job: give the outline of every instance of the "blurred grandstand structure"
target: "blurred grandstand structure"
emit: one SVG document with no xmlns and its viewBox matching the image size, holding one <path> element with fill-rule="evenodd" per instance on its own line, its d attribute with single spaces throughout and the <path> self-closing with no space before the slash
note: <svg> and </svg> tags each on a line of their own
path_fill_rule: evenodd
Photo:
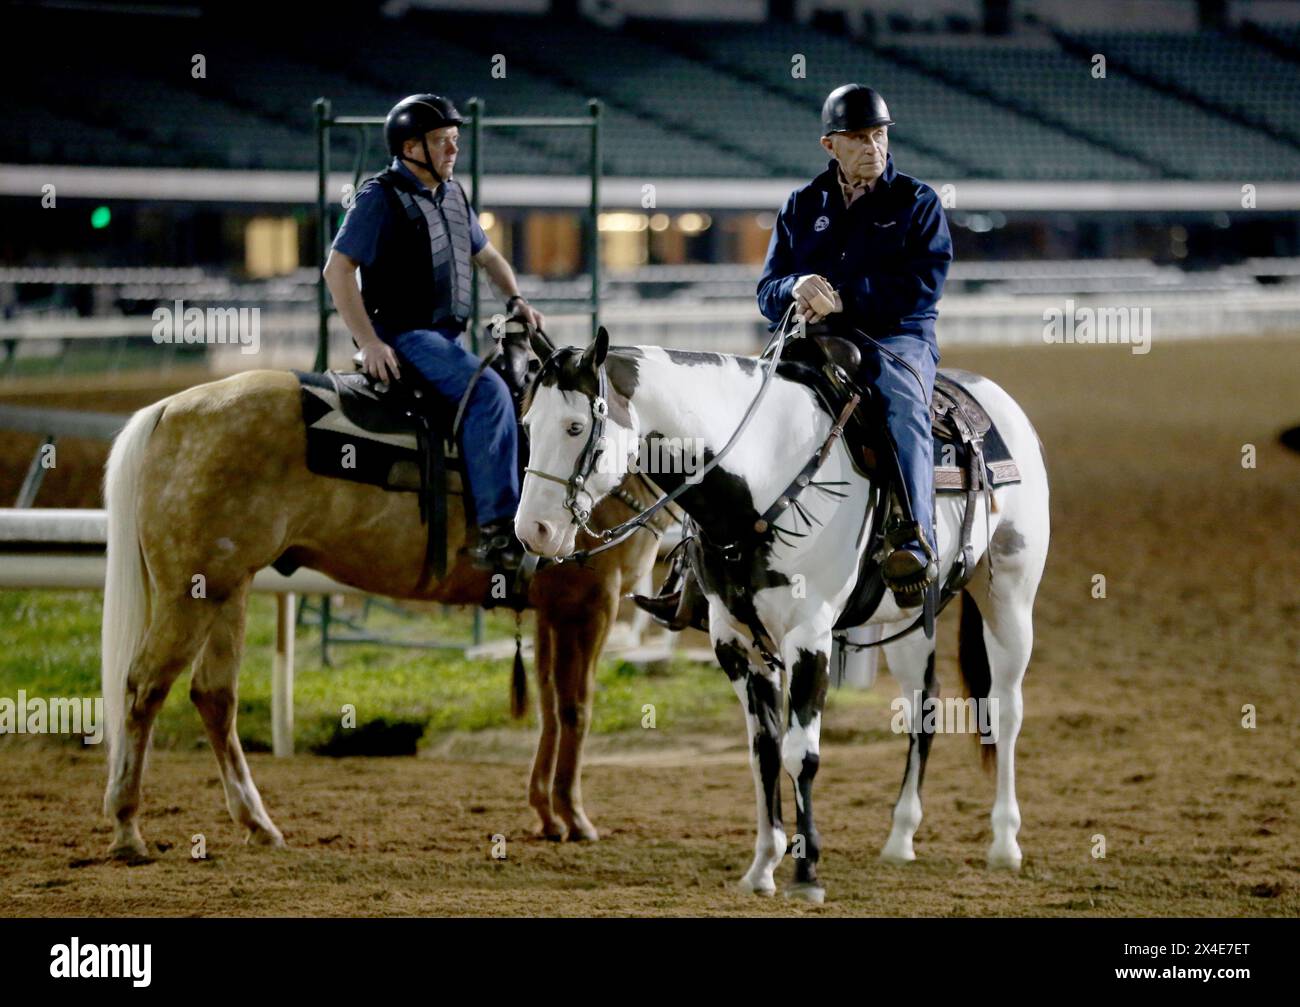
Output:
<svg viewBox="0 0 1300 1007">
<path fill-rule="evenodd" d="M 131 345 L 150 347 L 151 313 L 160 303 L 262 309 L 262 353 L 208 346 L 206 355 L 219 368 L 310 365 L 316 322 L 314 99 L 326 96 L 338 115 L 380 115 L 406 93 L 429 90 L 483 101 L 488 116 L 577 116 L 592 97 L 602 100 L 603 211 L 599 219 L 602 315 L 617 340 L 751 352 L 763 331 L 753 294 L 775 213 L 790 192 L 824 167 L 817 116 L 825 93 L 851 79 L 882 90 L 898 123 L 890 132 L 895 164 L 939 190 L 953 227 L 956 257 L 940 314 L 939 342 L 1042 342 L 1044 311 L 1066 303 L 1153 307 L 1158 339 L 1300 330 L 1300 4 L 1270 0 L 1096 0 L 924 0 L 866 3 L 740 0 L 695 5 L 678 0 L 426 2 L 333 6 L 282 31 L 243 5 L 61 2 L 15 3 L 4 16 L 16 50 L 2 63 L 7 107 L 0 124 L 0 375 L 38 372 L 90 345 L 104 366 L 132 359 Z M 549 311 L 559 339 L 582 340 L 586 320 L 564 307 L 586 296 L 587 141 L 566 131 L 494 130 L 482 145 L 484 218 L 490 236 L 520 271 L 523 291 Z M 333 131 L 330 230 L 337 226 L 350 183 L 383 167 L 382 137 Z M 331 361 L 341 362 L 349 345 L 336 322 Z"/>
</svg>

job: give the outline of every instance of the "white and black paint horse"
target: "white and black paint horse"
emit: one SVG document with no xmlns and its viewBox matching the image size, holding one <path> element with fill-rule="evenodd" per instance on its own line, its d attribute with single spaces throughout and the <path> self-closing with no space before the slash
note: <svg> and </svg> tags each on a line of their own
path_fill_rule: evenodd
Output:
<svg viewBox="0 0 1300 1007">
<path fill-rule="evenodd" d="M 812 785 L 818 768 L 821 715 L 828 688 L 833 629 L 852 594 L 876 496 L 868 480 L 856 472 L 842 439 L 834 442 L 815 481 L 837 485 L 842 497 L 810 490 L 802 495 L 802 537 L 769 536 L 740 569 L 725 559 L 725 545 L 744 535 L 827 439 L 834 422 L 807 387 L 773 374 L 764 399 L 729 453 L 676 499 L 700 530 L 696 567 L 709 601 L 710 632 L 716 655 L 745 708 L 757 802 L 757 835 L 754 861 L 740 883 L 744 889 L 770 895 L 775 889 L 773 875 L 788 846 L 780 809 L 779 778 L 782 767 L 794 779 L 801 856 L 789 894 L 819 901 L 825 896 L 817 876 L 820 843 L 813 816 Z M 516 533 L 529 549 L 549 558 L 570 556 L 585 513 L 620 481 L 635 458 L 657 456 L 644 445 L 698 443 L 709 460 L 728 442 L 760 388 L 767 365 L 753 358 L 641 346 L 610 348 L 603 328 L 591 347 L 556 349 L 537 373 L 524 419 L 531 442 L 530 466 L 516 519 Z M 1015 794 L 1014 749 L 1022 718 L 1021 685 L 1033 645 L 1032 608 L 1047 553 L 1049 536 L 1048 485 L 1040 441 L 1025 414 L 1005 391 L 989 380 L 963 373 L 962 382 L 991 416 L 1021 471 L 1021 482 L 995 489 L 991 515 L 980 497 L 973 543 L 979 563 L 962 599 L 960 664 L 971 697 L 990 700 L 996 756 L 996 790 L 988 864 L 1018 869 L 1020 814 Z M 912 710 L 907 766 L 881 859 L 900 864 L 914 859 L 913 838 L 922 816 L 919 794 L 934 725 Z M 904 696 L 935 697 L 934 641 L 918 630 L 882 647 Z M 956 560 L 965 497 L 940 496 L 935 518 L 943 581 Z M 887 592 L 868 624 L 882 624 L 885 636 L 912 625 L 920 609 L 901 610 Z M 750 630 L 755 615 L 767 633 L 773 665 L 766 664 Z M 690 465 L 678 471 L 649 473 L 666 491 L 680 486 Z"/>
</svg>

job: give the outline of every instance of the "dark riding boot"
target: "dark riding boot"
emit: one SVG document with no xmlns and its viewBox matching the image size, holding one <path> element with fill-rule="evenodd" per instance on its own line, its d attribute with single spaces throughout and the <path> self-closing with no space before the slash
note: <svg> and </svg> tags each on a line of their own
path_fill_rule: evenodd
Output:
<svg viewBox="0 0 1300 1007">
<path fill-rule="evenodd" d="M 680 589 L 660 594 L 654 597 L 632 594 L 634 603 L 653 617 L 656 622 L 675 632 L 689 627 L 707 632 L 709 627 L 709 609 L 707 599 L 692 571 L 686 569 Z M 672 578 L 665 584 L 665 588 L 671 588 Z"/>
<path fill-rule="evenodd" d="M 919 607 L 923 602 L 924 592 L 938 577 L 937 557 L 927 542 L 923 531 L 917 523 L 904 520 L 894 516 L 886 533 L 886 555 L 882 568 L 882 576 L 900 608 Z"/>
<path fill-rule="evenodd" d="M 510 571 L 518 569 L 523 557 L 523 548 L 515 536 L 512 519 L 506 519 L 479 527 L 478 541 L 469 551 L 472 566 L 476 569 L 489 572 L 496 571 Z"/>
</svg>

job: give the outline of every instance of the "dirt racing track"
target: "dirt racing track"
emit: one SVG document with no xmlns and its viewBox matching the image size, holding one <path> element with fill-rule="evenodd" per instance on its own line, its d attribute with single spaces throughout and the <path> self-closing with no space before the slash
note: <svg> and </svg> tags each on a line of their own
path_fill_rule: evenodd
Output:
<svg viewBox="0 0 1300 1007">
<path fill-rule="evenodd" d="M 1277 440 L 1300 419 L 1300 342 L 1161 343 L 1146 357 L 1122 345 L 946 351 L 943 363 L 987 373 L 1021 400 L 1045 443 L 1052 486 L 1053 545 L 1035 613 L 1036 647 L 1025 685 L 1025 724 L 1017 752 L 1024 866 L 1018 877 L 985 869 L 992 790 L 969 737 L 937 737 L 925 778 L 916 863 L 900 868 L 878 863 L 908 746 L 888 729 L 894 681 L 882 673 L 870 716 L 829 706 L 817 790 L 827 902 L 820 907 L 743 895 L 733 888 L 753 852 L 753 792 L 739 707 L 731 730 L 717 737 L 655 737 L 653 745 L 594 738 L 584 784 L 587 809 L 603 837 L 595 844 L 556 844 L 532 838 L 524 794 L 528 738 L 461 746 L 468 756 L 397 759 L 250 758 L 267 807 L 289 841 L 287 851 L 245 848 L 226 813 L 214 762 L 208 752 L 156 752 L 146 784 L 145 836 L 162 850 L 154 862 L 131 867 L 102 861 L 109 830 L 99 813 L 104 775 L 102 752 L 9 739 L 0 748 L 0 894 L 15 915 L 627 915 L 1296 915 L 1300 908 L 1300 831 L 1296 828 L 1300 732 L 1300 459 Z M 939 672 L 944 695 L 957 695 L 953 611 L 942 618 Z M 192 837 L 205 836 L 207 859 L 190 858 Z M 793 799 L 785 781 L 787 832 L 793 829 Z M 1256 446 L 1256 468 L 1241 465 L 1246 444 Z M 492 859 L 495 835 L 505 837 L 505 860 Z M 1242 727 L 1245 704 L 1255 707 L 1256 727 Z M 1105 598 L 1093 598 L 1097 574 L 1105 578 Z M 52 404 L 97 407 L 79 396 Z M 793 875 L 787 858 L 777 885 Z"/>
</svg>

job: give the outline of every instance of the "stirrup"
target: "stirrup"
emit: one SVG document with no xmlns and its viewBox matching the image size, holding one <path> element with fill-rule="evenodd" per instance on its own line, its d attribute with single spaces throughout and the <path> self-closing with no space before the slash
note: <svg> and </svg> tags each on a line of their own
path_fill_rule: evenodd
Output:
<svg viewBox="0 0 1300 1007">
<path fill-rule="evenodd" d="M 881 575 L 887 587 L 892 591 L 899 606 L 905 608 L 922 605 L 926 591 L 938 578 L 938 558 L 918 522 L 906 520 L 896 513 L 888 520 L 885 536 L 885 549 L 881 564 Z M 906 547 L 909 556 L 916 557 L 913 542 L 919 544 L 922 562 L 918 568 L 904 573 L 890 572 L 891 559 Z"/>
<path fill-rule="evenodd" d="M 524 557 L 524 550 L 515 538 L 512 530 L 499 531 L 489 539 L 481 535 L 478 542 L 467 550 L 472 566 L 476 569 L 486 572 L 514 572 L 518 569 Z"/>
<path fill-rule="evenodd" d="M 709 625 L 707 600 L 693 574 L 687 571 L 682 581 L 681 589 L 674 591 L 666 590 L 653 597 L 636 594 L 630 595 L 637 606 L 648 613 L 657 623 L 674 632 L 692 628 L 707 632 Z M 665 582 L 665 589 L 671 585 Z"/>
</svg>

